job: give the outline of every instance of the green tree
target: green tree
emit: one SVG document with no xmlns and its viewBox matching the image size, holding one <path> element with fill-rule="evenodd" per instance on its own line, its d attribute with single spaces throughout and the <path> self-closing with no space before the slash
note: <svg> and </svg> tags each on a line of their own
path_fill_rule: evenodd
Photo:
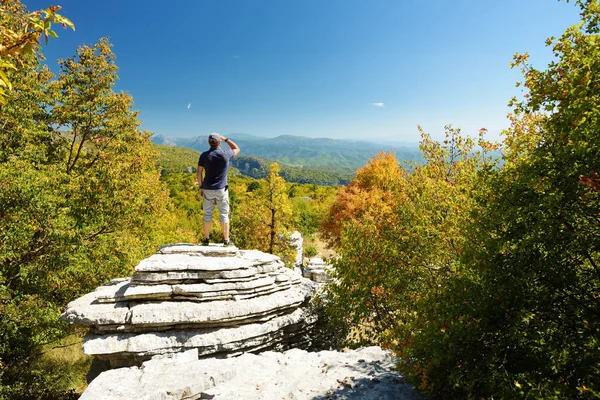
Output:
<svg viewBox="0 0 600 400">
<path fill-rule="evenodd" d="M 457 128 L 447 127 L 447 139 L 442 143 L 435 142 L 426 134 L 422 134 L 421 149 L 425 163 L 411 165 L 411 172 L 404 171 L 392 154 L 379 154 L 360 170 L 347 189 L 341 190 L 336 203 L 332 207 L 326 228 L 339 257 L 334 260 L 335 281 L 330 282 L 327 308 L 334 320 L 354 334 L 349 337 L 350 344 L 376 343 L 400 352 L 418 331 L 430 323 L 426 310 L 429 303 L 438 301 L 441 290 L 449 279 L 462 273 L 456 261 L 467 240 L 461 229 L 471 218 L 470 213 L 475 206 L 472 195 L 478 188 L 476 174 L 479 169 L 491 166 L 493 160 L 485 154 L 494 147 L 481 139 L 482 150 L 475 151 L 475 141 L 462 136 Z"/>
<path fill-rule="evenodd" d="M 271 163 L 268 176 L 254 191 L 247 192 L 240 196 L 234 222 L 232 224 L 235 234 L 236 244 L 243 248 L 257 249 L 281 256 L 289 266 L 294 261 L 293 250 L 288 242 L 293 226 L 293 217 L 285 182 L 279 175 L 279 167 L 277 163 Z"/>
<path fill-rule="evenodd" d="M 114 57 L 106 40 L 101 40 L 97 45 L 79 47 L 76 57 L 62 62 L 58 80 L 50 82 L 51 75 L 36 56 L 23 59 L 23 66 L 12 76 L 13 90 L 7 93 L 7 104 L 0 112 L 0 125 L 4 130 L 0 138 L 0 357 L 0 398 L 54 398 L 68 386 L 59 372 L 45 370 L 38 360 L 43 347 L 63 337 L 69 328 L 57 320 L 66 303 L 112 278 L 130 275 L 132 266 L 155 249 L 161 241 L 160 221 L 167 215 L 168 194 L 159 181 L 159 173 L 155 167 L 155 153 L 147 133 L 138 130 L 137 113 L 131 111 L 132 101 L 129 95 L 112 91 L 117 78 Z"/>
</svg>

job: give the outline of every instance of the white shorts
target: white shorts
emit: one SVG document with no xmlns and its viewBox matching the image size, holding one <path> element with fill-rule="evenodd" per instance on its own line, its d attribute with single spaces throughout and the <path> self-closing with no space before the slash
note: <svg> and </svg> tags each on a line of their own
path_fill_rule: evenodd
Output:
<svg viewBox="0 0 600 400">
<path fill-rule="evenodd" d="M 219 213 L 219 220 L 221 223 L 225 223 L 229 222 L 229 200 L 227 187 L 222 189 L 212 190 L 203 189 L 203 209 L 204 211 L 203 222 L 212 222 L 214 207 L 217 206 Z"/>
</svg>

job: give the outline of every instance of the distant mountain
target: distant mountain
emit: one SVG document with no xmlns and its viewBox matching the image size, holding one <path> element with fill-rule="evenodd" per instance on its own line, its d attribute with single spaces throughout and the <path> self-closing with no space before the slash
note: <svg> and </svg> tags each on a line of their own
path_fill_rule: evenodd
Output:
<svg viewBox="0 0 600 400">
<path fill-rule="evenodd" d="M 304 183 L 314 183 L 318 185 L 347 185 L 354 176 L 354 170 L 334 167 L 320 167 L 308 166 L 300 167 L 281 164 L 280 174 L 287 182 Z M 198 159 L 200 153 L 193 149 L 171 146 L 153 144 L 155 149 L 159 155 L 156 164 L 161 171 L 161 175 L 167 175 L 175 173 L 195 173 Z M 239 173 L 253 178 L 260 179 L 268 176 L 268 168 L 272 161 L 252 156 L 247 156 L 240 154 L 232 159 L 232 166 L 240 171 Z"/>
<path fill-rule="evenodd" d="M 242 133 L 232 133 L 227 135 L 239 145 L 244 155 L 253 156 L 276 161 L 280 163 L 295 166 L 331 167 L 344 168 L 355 170 L 363 166 L 375 154 L 382 151 L 391 151 L 395 153 L 398 160 L 416 161 L 421 159 L 421 154 L 417 145 L 393 146 L 385 142 L 367 142 L 321 138 L 311 138 L 298 136 L 284 135 L 273 138 L 260 137 Z M 202 135 L 189 138 L 171 137 L 156 135 L 151 138 L 155 144 L 190 148 L 201 152 L 208 148 L 208 135 Z"/>
</svg>

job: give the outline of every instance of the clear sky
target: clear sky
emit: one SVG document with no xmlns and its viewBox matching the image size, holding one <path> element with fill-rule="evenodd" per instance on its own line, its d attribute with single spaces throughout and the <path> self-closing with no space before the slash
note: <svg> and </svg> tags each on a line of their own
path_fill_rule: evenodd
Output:
<svg viewBox="0 0 600 400">
<path fill-rule="evenodd" d="M 77 45 L 95 43 L 101 36 L 109 36 L 117 58 L 120 80 L 117 88 L 133 95 L 144 129 L 168 136 L 194 136 L 215 131 L 227 135 L 240 132 L 261 136 L 291 135 L 400 142 L 417 142 L 419 124 L 436 138 L 442 138 L 444 125 L 451 124 L 472 135 L 485 126 L 493 135 L 506 127 L 507 101 L 521 91 L 514 86 L 521 73 L 508 67 L 514 53 L 528 51 L 535 67 L 544 67 L 551 59 L 551 52 L 543 43 L 548 36 L 560 36 L 566 27 L 578 22 L 578 10 L 574 4 L 552 0 L 187 0 L 156 1 L 152 0 L 52 0 L 22 0 L 32 10 L 59 3 L 63 8 L 62 13 L 76 24 L 76 32 L 57 29 L 59 36 L 43 49 L 50 65 L 57 59 L 74 55 Z"/>
</svg>

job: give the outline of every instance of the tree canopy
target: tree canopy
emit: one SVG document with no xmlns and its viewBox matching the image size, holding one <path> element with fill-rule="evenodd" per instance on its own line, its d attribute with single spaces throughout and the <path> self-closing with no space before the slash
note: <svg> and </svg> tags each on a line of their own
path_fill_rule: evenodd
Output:
<svg viewBox="0 0 600 400">
<path fill-rule="evenodd" d="M 160 182 L 149 132 L 141 132 L 131 96 L 125 93 L 116 93 L 113 88 L 118 78 L 114 55 L 107 39 L 101 39 L 96 45 L 79 47 L 75 56 L 60 62 L 60 72 L 56 80 L 42 63 L 41 53 L 20 52 L 11 76 L 11 90 L 4 92 L 6 103 L 0 111 L 0 305 L 0 398 L 54 398 L 70 395 L 65 391 L 68 385 L 58 372 L 45 369 L 37 362 L 44 346 L 65 336 L 69 330 L 66 324 L 59 323 L 58 318 L 68 301 L 115 277 L 130 275 L 132 266 L 161 244 L 160 220 L 167 214 L 168 193 Z M 2 2 L 1 19 L 8 29 L 29 24 L 36 14 L 30 14 L 16 1 Z M 27 27 L 23 32 L 28 41 L 38 36 Z M 56 22 L 66 21 L 52 15 L 46 16 Z"/>
</svg>

